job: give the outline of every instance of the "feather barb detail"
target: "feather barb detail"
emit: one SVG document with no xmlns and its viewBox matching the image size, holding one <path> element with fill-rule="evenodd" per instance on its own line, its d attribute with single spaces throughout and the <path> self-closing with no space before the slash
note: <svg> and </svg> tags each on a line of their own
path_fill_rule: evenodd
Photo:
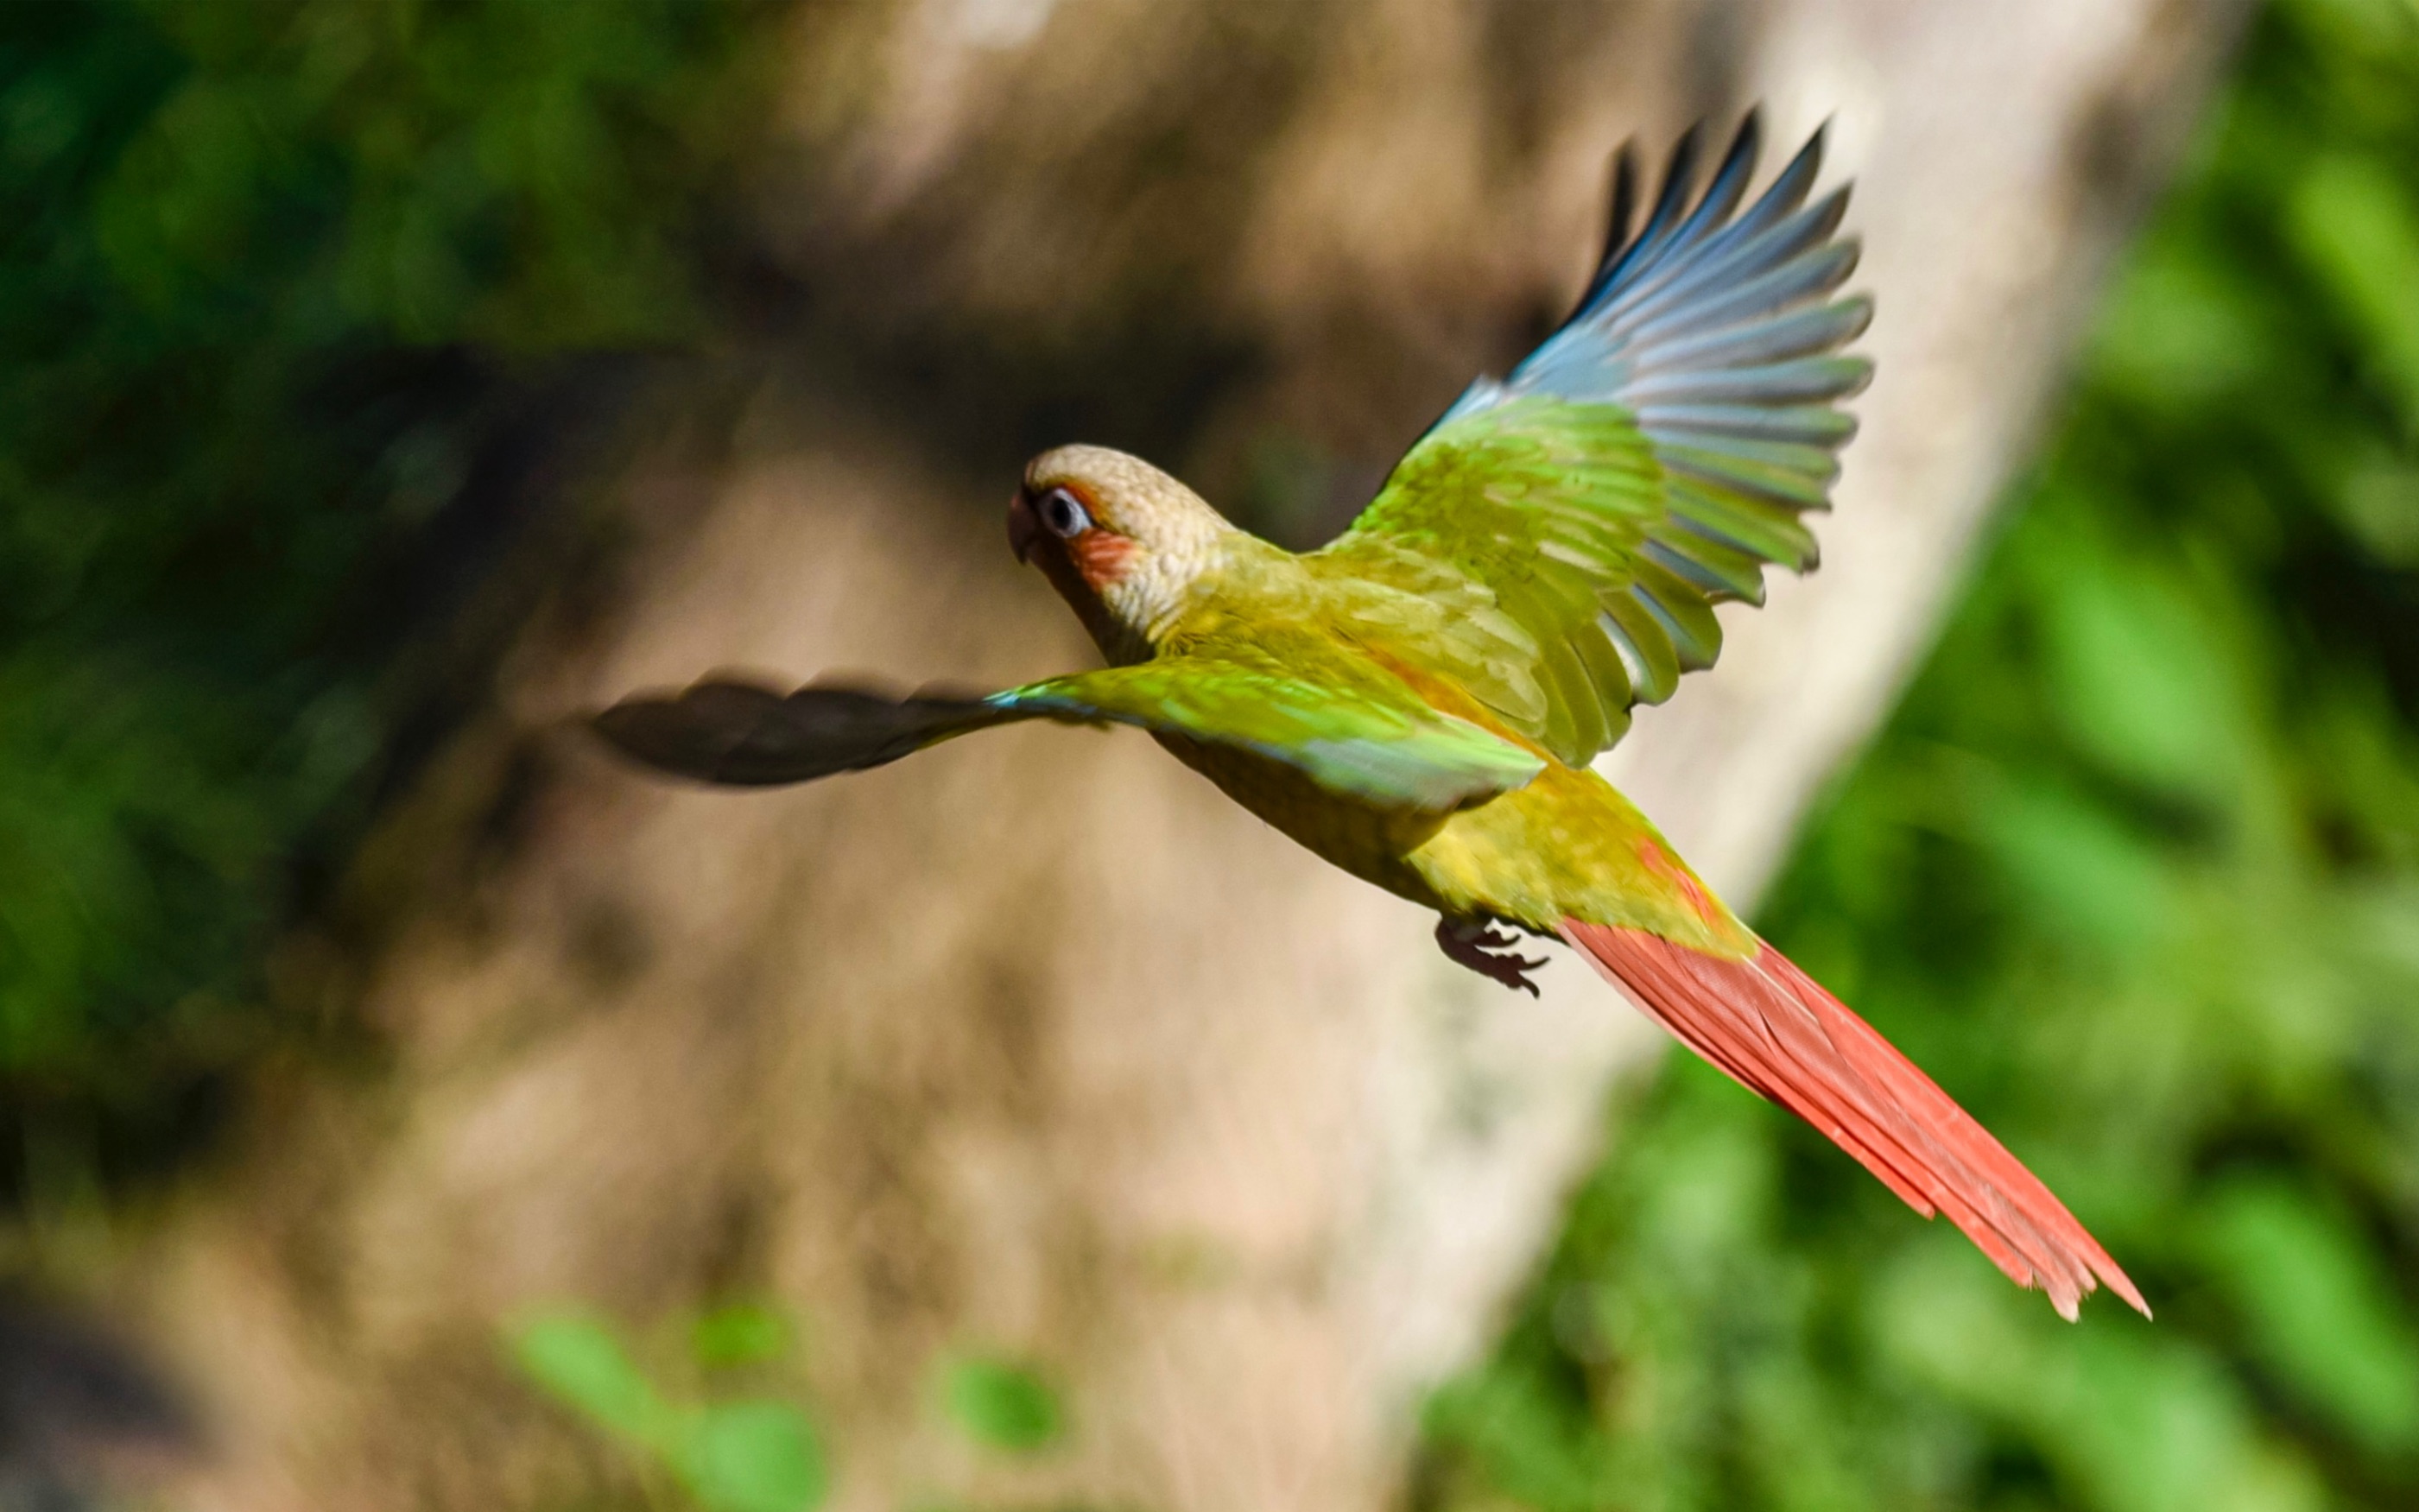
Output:
<svg viewBox="0 0 2419 1512">
<path fill-rule="evenodd" d="M 1938 1087 L 1861 1019 L 1767 944 L 1749 959 L 1725 959 L 1688 949 L 1644 931 L 1564 920 L 1561 933 L 1648 1015 L 1731 1078 L 1805 1119 L 1925 1216 L 1943 1211 L 2015 1283 L 2043 1289 L 2061 1317 L 2075 1319 L 2081 1298 L 2103 1283 L 2147 1318 L 2150 1310 L 2131 1280 L 2046 1187 Z"/>
</svg>

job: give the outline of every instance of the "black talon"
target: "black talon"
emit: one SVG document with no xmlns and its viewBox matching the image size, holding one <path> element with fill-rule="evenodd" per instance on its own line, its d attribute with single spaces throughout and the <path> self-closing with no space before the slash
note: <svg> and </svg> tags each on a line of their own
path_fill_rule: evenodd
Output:
<svg viewBox="0 0 2419 1512">
<path fill-rule="evenodd" d="M 1435 930 L 1438 944 L 1449 960 L 1513 990 L 1525 990 L 1536 997 L 1541 990 L 1526 974 L 1547 965 L 1547 958 L 1526 958 L 1506 953 L 1518 943 L 1518 935 L 1498 928 L 1492 919 L 1459 919 L 1441 916 Z"/>
</svg>

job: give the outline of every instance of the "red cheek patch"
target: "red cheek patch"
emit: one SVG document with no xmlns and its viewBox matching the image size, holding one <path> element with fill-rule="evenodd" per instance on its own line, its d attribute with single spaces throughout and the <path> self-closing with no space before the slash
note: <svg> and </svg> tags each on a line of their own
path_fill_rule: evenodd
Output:
<svg viewBox="0 0 2419 1512">
<path fill-rule="evenodd" d="M 1136 549 L 1133 540 L 1095 527 L 1086 531 L 1067 543 L 1070 554 L 1086 584 L 1098 593 L 1121 579 Z"/>
</svg>

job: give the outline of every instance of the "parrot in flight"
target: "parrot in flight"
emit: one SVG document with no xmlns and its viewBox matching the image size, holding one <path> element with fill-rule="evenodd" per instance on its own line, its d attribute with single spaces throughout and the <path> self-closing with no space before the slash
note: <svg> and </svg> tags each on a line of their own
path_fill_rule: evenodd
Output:
<svg viewBox="0 0 2419 1512">
<path fill-rule="evenodd" d="M 1733 914 L 1590 762 L 1623 737 L 1637 703 L 1659 704 L 1720 649 L 1717 603 L 1762 603 L 1766 564 L 1810 570 L 1818 553 L 1803 515 L 1823 508 L 1854 423 L 1838 406 L 1866 384 L 1871 364 L 1840 351 L 1869 324 L 1871 300 L 1837 297 L 1859 252 L 1840 235 L 1847 188 L 1809 200 L 1822 165 L 1819 131 L 1750 204 L 1761 131 L 1751 112 L 1700 193 L 1695 130 L 1681 137 L 1641 224 L 1633 151 L 1616 156 L 1606 248 L 1570 318 L 1502 378 L 1479 378 L 1404 455 L 1364 512 L 1329 546 L 1297 555 L 1240 530 L 1173 476 L 1118 451 L 1068 444 L 1033 458 L 1009 508 L 1009 542 L 1071 607 L 1109 665 L 985 695 L 903 694 L 831 682 L 783 691 L 727 677 L 618 702 L 593 721 L 612 747 L 655 769 L 719 785 L 778 785 L 881 765 L 955 735 L 1024 719 L 1136 726 L 1274 828 L 1352 874 L 1438 912 L 1437 939 L 1449 959 L 1509 987 L 1536 991 L 1517 933 L 1565 940 L 1653 1020 L 1732 1078 L 1805 1119 L 1926 1217 L 1943 1211 L 2018 1285 L 2042 1288 L 2065 1319 L 2100 1282 L 2148 1316 L 2139 1290 L 2048 1189 L 1912 1063 Z"/>
</svg>

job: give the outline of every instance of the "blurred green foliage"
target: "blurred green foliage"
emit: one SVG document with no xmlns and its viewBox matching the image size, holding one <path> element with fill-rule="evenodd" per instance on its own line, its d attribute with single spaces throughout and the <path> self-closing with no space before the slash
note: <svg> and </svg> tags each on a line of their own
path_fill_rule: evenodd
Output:
<svg viewBox="0 0 2419 1512">
<path fill-rule="evenodd" d="M 700 1365 L 726 1368 L 768 1363 L 785 1356 L 793 1348 L 794 1330 L 785 1315 L 768 1306 L 734 1303 L 701 1316 L 691 1331 L 691 1350 Z"/>
<path fill-rule="evenodd" d="M 1550 1509 L 2090 1508 L 2105 1512 L 2419 1506 L 2419 8 L 2400 0 L 2286 0 L 2257 23 L 2228 100 L 2112 296 L 2073 404 L 1939 645 L 1884 735 L 1826 800 L 1764 914 L 1765 933 L 1888 1033 L 2036 1168 L 2125 1263 L 2160 1312 L 2150 1324 L 2100 1298 L 2069 1328 L 1941 1224 L 1924 1226 L 1819 1136 L 1682 1057 L 1620 1110 L 1613 1153 L 1579 1196 L 1565 1232 L 1498 1355 L 1433 1402 L 1421 1499 L 1429 1507 Z"/>
<path fill-rule="evenodd" d="M 376 4 L 93 0 L 0 7 L 0 1085 L 14 1124 L 55 1113 L 88 1129 L 169 1104 L 252 1033 L 260 948 L 296 892 L 296 858 L 339 852 L 395 732 L 390 664 L 424 609 L 431 550 L 459 550 L 499 503 L 476 489 L 483 451 L 516 393 L 572 355 L 690 335 L 700 325 L 698 231 L 748 103 L 743 42 L 763 5 L 678 0 L 378 0 Z"/>
<path fill-rule="evenodd" d="M 823 1445 L 807 1412 L 766 1387 L 796 1388 L 794 1325 L 778 1309 L 744 1302 L 715 1308 L 688 1326 L 686 1353 L 667 1372 L 691 1384 L 687 1392 L 666 1388 L 639 1363 L 622 1328 L 593 1311 L 576 1307 L 547 1307 L 522 1318 L 508 1332 L 506 1341 L 516 1365 L 530 1383 L 637 1459 L 661 1484 L 651 1501 L 676 1488 L 676 1502 L 708 1512 L 809 1512 L 829 1494 L 830 1473 Z M 1025 1458 L 1050 1450 L 1065 1438 L 1065 1417 L 1057 1394 L 1031 1365 L 991 1354 L 961 1353 L 943 1359 L 932 1378 L 932 1393 L 945 1418 L 968 1443 L 985 1451 Z M 733 1381 L 756 1388 L 752 1395 L 732 1396 L 725 1390 Z"/>
<path fill-rule="evenodd" d="M 988 1357 L 968 1357 L 951 1363 L 943 1373 L 942 1398 L 949 1418 L 972 1440 L 990 1448 L 1016 1454 L 1029 1454 L 1049 1448 L 1064 1431 L 1058 1396 L 1033 1368 L 1019 1363 Z"/>
<path fill-rule="evenodd" d="M 582 1311 L 543 1311 L 520 1322 L 510 1339 L 516 1363 L 534 1384 L 651 1466 L 670 1475 L 701 1512 L 809 1512 L 826 1499 L 830 1479 L 823 1449 L 807 1415 L 791 1402 L 761 1396 L 681 1403 L 663 1392 L 631 1356 L 612 1324 Z M 711 1313 L 692 1330 L 693 1365 L 703 1371 L 770 1363 L 787 1351 L 789 1331 L 775 1313 L 746 1305 Z"/>
</svg>

